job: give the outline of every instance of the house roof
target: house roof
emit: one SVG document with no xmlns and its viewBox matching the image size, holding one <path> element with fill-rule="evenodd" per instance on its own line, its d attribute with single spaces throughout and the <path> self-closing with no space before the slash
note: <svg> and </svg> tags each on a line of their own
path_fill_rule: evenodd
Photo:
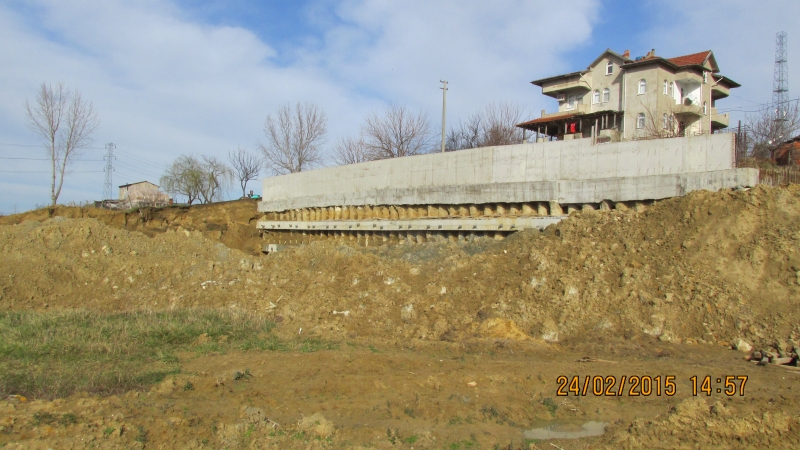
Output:
<svg viewBox="0 0 800 450">
<path fill-rule="evenodd" d="M 623 61 L 624 63 L 630 61 L 630 58 L 624 56 L 619 54 L 608 48 L 601 54 L 591 63 L 590 63 L 588 67 L 591 68 L 601 61 L 606 55 L 612 55 Z"/>
<path fill-rule="evenodd" d="M 120 185 L 119 188 L 122 188 L 131 186 L 139 184 L 146 183 L 151 184 L 157 187 L 159 187 L 160 186 L 156 185 L 155 184 L 145 180 L 145 181 L 136 182 L 123 185 Z"/>
<path fill-rule="evenodd" d="M 674 69 L 696 66 L 709 70 L 705 65 L 708 61 L 710 69 L 713 73 L 718 73 L 719 69 L 712 51 L 709 50 L 701 52 L 670 58 L 666 58 L 655 56 L 647 56 L 640 59 L 627 62 L 624 66 L 630 66 L 657 63 L 664 64 Z"/>
<path fill-rule="evenodd" d="M 714 76 L 718 77 L 718 82 L 724 82 L 732 88 L 736 88 L 741 87 L 741 85 L 733 80 L 727 77 L 720 75 L 716 75 Z"/>
<path fill-rule="evenodd" d="M 672 58 L 668 58 L 667 60 L 678 66 L 699 65 L 703 65 L 706 61 L 712 52 L 710 50 L 696 53 Z"/>
<path fill-rule="evenodd" d="M 545 117 L 532 120 L 521 123 L 516 125 L 518 127 L 524 127 L 544 123 L 551 122 L 559 120 L 570 119 L 580 114 L 577 113 L 566 113 L 561 115 Z"/>
<path fill-rule="evenodd" d="M 531 83 L 541 87 L 546 82 L 563 78 L 582 75 L 588 72 L 590 68 L 596 65 L 601 59 L 607 55 L 612 55 L 622 60 L 623 62 L 622 68 L 647 64 L 657 63 L 665 65 L 675 69 L 693 66 L 705 67 L 706 63 L 710 63 L 710 68 L 713 73 L 718 73 L 719 69 L 712 51 L 710 50 L 670 58 L 666 58 L 649 55 L 637 60 L 631 59 L 617 53 L 610 49 L 607 49 L 588 66 L 587 70 L 578 71 L 565 74 L 548 77 L 531 81 Z M 739 87 L 738 83 L 733 82 L 732 80 L 726 79 L 736 87 Z"/>
<path fill-rule="evenodd" d="M 548 77 L 532 81 L 530 83 L 541 87 L 544 83 L 553 80 L 566 77 L 577 76 L 582 75 L 588 72 L 588 70 L 581 70 L 583 71 L 578 71 L 570 73 L 559 75 Z"/>
</svg>

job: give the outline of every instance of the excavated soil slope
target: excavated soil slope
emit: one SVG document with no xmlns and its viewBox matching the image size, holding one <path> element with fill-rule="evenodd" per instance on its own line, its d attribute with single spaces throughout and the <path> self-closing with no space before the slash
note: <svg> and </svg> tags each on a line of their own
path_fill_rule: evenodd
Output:
<svg viewBox="0 0 800 450">
<path fill-rule="evenodd" d="M 141 232 L 151 236 L 170 230 L 180 230 L 199 231 L 209 239 L 221 242 L 231 248 L 235 248 L 254 255 L 260 254 L 261 238 L 255 227 L 255 222 L 259 214 L 256 209 L 257 202 L 253 200 L 236 200 L 211 204 L 199 204 L 191 206 L 179 205 L 160 208 L 145 208 L 129 211 L 118 211 L 87 207 L 76 207 L 58 206 L 54 208 L 44 208 L 10 216 L 0 216 L 0 225 L 18 224 L 27 220 L 44 221 L 51 217 L 76 218 L 93 218 L 109 226 Z"/>
<path fill-rule="evenodd" d="M 180 356 L 181 372 L 148 391 L 108 397 L 80 394 L 54 401 L 9 399 L 0 401 L 0 443 L 12 448 L 505 448 L 797 448 L 800 444 L 800 404 L 796 393 L 798 372 L 782 366 L 758 366 L 727 347 L 738 338 L 777 353 L 791 354 L 800 333 L 800 187 L 757 188 L 748 191 L 698 192 L 657 203 L 644 211 L 578 212 L 544 232 L 524 231 L 507 239 L 365 248 L 345 245 L 348 241 L 323 241 L 268 255 L 256 254 L 255 204 L 241 203 L 166 212 L 175 216 L 132 221 L 87 211 L 58 211 L 54 217 L 6 217 L 0 228 L 0 311 L 86 309 L 105 312 L 205 307 L 250 311 L 273 318 L 279 337 L 311 336 L 339 343 L 339 348 L 311 353 L 255 351 Z M 642 376 L 676 376 L 677 394 L 557 396 L 558 376 Z M 743 395 L 691 395 L 690 376 L 749 376 Z M 539 437 L 554 419 L 573 432 L 588 421 L 602 422 L 607 430 L 603 436 L 575 439 Z M 236 377 L 247 367 L 252 378 Z"/>
<path fill-rule="evenodd" d="M 267 312 L 287 330 L 303 329 L 327 338 L 364 337 L 387 339 L 451 340 L 483 333 L 521 333 L 548 341 L 591 338 L 600 335 L 631 337 L 646 334 L 671 342 L 686 340 L 723 344 L 739 337 L 765 345 L 795 338 L 800 331 L 800 314 L 796 306 L 800 277 L 800 188 L 774 188 L 759 187 L 750 191 L 712 193 L 703 191 L 661 202 L 641 213 L 619 211 L 578 213 L 542 233 L 528 230 L 504 240 L 365 248 L 353 248 L 336 241 L 319 242 L 266 256 L 253 256 L 211 240 L 198 231 L 168 231 L 152 236 L 108 226 L 96 220 L 56 218 L 0 227 L 0 242 L 4 257 L 0 263 L 0 309 L 8 310 L 55 308 L 95 308 L 101 310 L 157 309 L 196 306 L 224 306 Z M 486 319 L 513 320 L 518 331 L 500 330 L 486 326 Z"/>
</svg>

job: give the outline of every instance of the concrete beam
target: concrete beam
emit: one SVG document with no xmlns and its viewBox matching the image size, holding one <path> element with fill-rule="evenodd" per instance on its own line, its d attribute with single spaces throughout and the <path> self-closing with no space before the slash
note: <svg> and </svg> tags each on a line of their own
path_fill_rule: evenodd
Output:
<svg viewBox="0 0 800 450">
<path fill-rule="evenodd" d="M 543 229 L 552 224 L 558 223 L 567 216 L 537 216 L 533 217 L 507 217 L 472 219 L 460 219 L 456 218 L 442 219 L 392 220 L 358 220 L 305 222 L 307 221 L 273 221 L 263 220 L 257 222 L 257 228 L 270 231 L 325 231 L 352 232 L 427 231 L 435 232 L 446 231 L 461 231 L 465 232 L 496 231 L 510 232 L 533 228 L 538 229 Z"/>
</svg>

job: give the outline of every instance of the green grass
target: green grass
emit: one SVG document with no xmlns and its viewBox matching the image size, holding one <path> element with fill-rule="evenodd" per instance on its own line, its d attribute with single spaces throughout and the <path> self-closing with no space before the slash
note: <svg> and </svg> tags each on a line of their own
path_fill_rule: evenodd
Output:
<svg viewBox="0 0 800 450">
<path fill-rule="evenodd" d="M 186 309 L 166 312 L 132 312 L 107 314 L 87 311 L 61 312 L 0 312 L 0 399 L 14 393 L 34 398 L 54 398 L 67 396 L 80 391 L 104 394 L 112 394 L 145 387 L 161 381 L 168 375 L 180 372 L 179 352 L 192 352 L 197 355 L 238 350 L 286 351 L 311 352 L 336 348 L 337 344 L 317 339 L 309 338 L 299 341 L 284 341 L 270 333 L 275 323 L 254 314 L 210 309 Z M 205 333 L 212 339 L 198 345 L 198 337 Z"/>
</svg>

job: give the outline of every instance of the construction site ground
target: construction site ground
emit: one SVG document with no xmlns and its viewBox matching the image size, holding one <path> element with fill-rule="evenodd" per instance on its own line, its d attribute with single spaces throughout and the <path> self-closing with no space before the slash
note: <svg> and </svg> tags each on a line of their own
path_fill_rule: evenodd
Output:
<svg viewBox="0 0 800 450">
<path fill-rule="evenodd" d="M 0 448 L 359 448 L 363 449 L 788 448 L 800 448 L 800 409 L 796 353 L 800 348 L 800 187 L 700 192 L 655 203 L 643 211 L 580 211 L 544 231 L 524 230 L 505 239 L 363 247 L 346 240 L 320 241 L 263 256 L 255 202 L 245 201 L 124 213 L 87 208 L 56 208 L 0 218 Z M 748 361 L 756 350 L 763 352 L 765 362 Z"/>
</svg>

